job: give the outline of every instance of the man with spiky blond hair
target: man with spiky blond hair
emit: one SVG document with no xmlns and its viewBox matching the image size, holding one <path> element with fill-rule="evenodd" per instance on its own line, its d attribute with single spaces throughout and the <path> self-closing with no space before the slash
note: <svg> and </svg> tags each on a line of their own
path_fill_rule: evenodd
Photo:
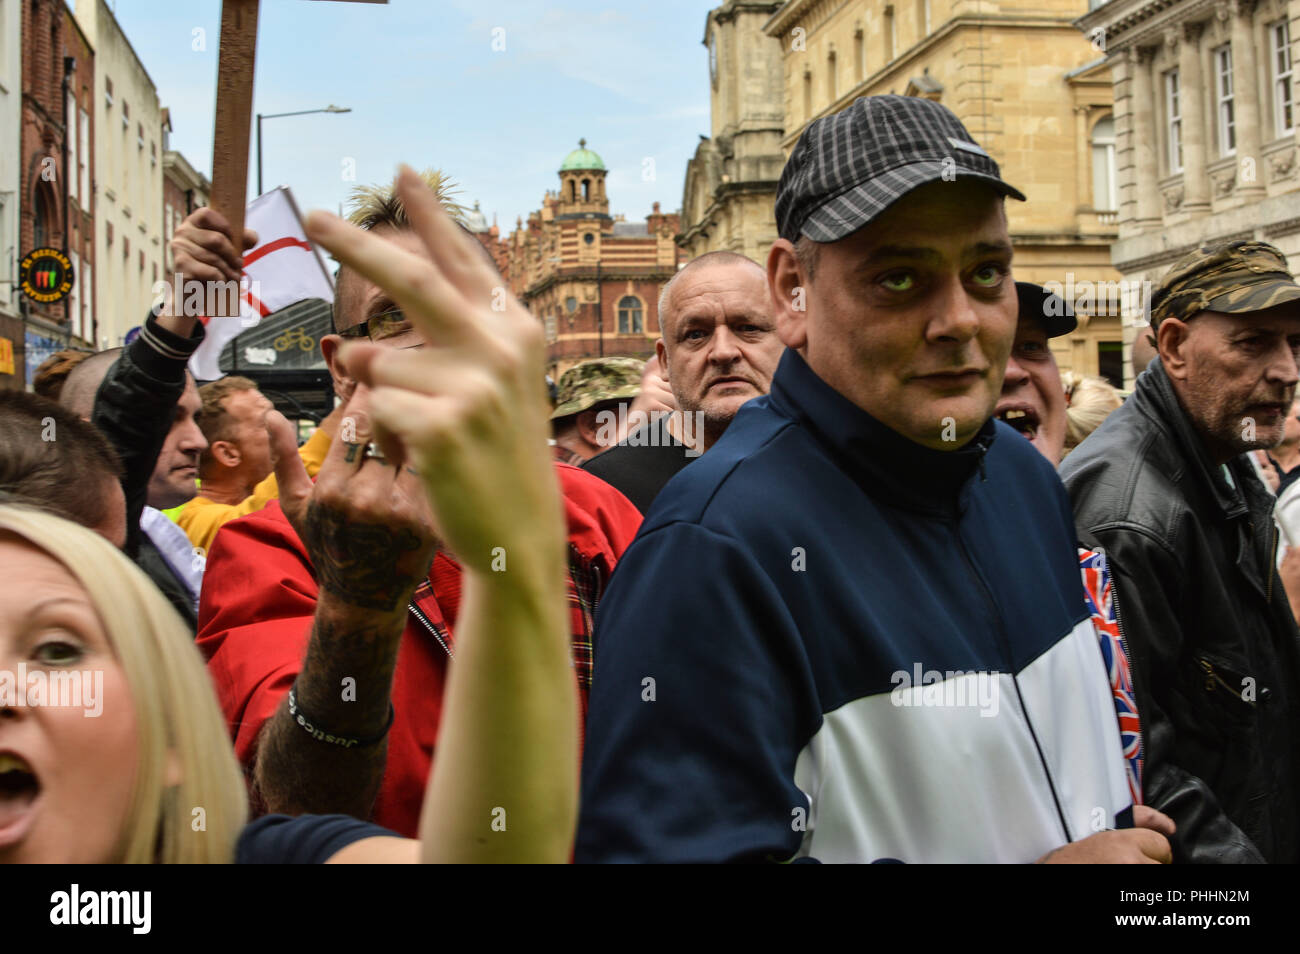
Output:
<svg viewBox="0 0 1300 954">
<path fill-rule="evenodd" d="M 407 837 L 416 836 L 422 799 L 439 730 L 443 694 L 461 596 L 461 571 L 457 557 L 440 545 L 419 474 L 386 458 L 372 440 L 369 388 L 350 379 L 338 357 L 344 338 L 364 339 L 394 349 L 422 348 L 426 341 L 386 290 L 345 267 L 336 282 L 335 330 L 321 339 L 321 350 L 340 394 L 353 389 L 335 441 L 313 484 L 301 466 L 280 479 L 280 502 L 224 526 L 209 555 L 199 620 L 199 640 L 261 809 L 292 814 L 341 812 L 372 820 Z M 604 584 L 640 524 L 640 515 L 624 497 L 594 477 L 567 465 L 555 464 L 565 500 L 569 547 L 568 585 L 574 670 L 583 712 L 590 679 L 592 619 Z M 356 189 L 350 221 L 412 256 L 431 262 L 430 252 L 410 225 L 394 187 Z M 449 185 L 438 173 L 423 175 L 450 212 Z M 445 345 L 446 374 L 463 373 L 455 341 Z M 447 253 L 452 263 L 478 273 L 484 266 L 464 251 Z M 493 571 L 509 572 L 511 555 L 499 546 L 491 555 Z"/>
</svg>

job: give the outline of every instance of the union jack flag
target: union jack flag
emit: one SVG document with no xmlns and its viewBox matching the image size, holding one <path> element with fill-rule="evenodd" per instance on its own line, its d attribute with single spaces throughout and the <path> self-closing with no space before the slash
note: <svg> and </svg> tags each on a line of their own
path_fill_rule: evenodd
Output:
<svg viewBox="0 0 1300 954">
<path fill-rule="evenodd" d="M 1129 786 L 1135 805 L 1142 804 L 1142 778 L 1143 756 L 1140 721 L 1136 703 L 1129 661 L 1120 637 L 1113 581 L 1103 553 L 1079 548 L 1078 553 L 1086 601 L 1098 638 L 1103 659 L 1108 671 L 1119 727 Z"/>
</svg>

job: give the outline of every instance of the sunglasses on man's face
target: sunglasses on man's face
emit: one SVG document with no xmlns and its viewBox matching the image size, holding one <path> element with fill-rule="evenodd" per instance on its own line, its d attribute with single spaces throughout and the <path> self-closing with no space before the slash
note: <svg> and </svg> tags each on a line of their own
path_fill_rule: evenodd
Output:
<svg viewBox="0 0 1300 954">
<path fill-rule="evenodd" d="M 353 339 L 367 338 L 376 343 L 386 343 L 403 349 L 421 346 L 424 342 L 418 332 L 404 314 L 400 308 L 393 308 L 372 316 L 360 324 L 339 332 L 340 336 Z"/>
</svg>

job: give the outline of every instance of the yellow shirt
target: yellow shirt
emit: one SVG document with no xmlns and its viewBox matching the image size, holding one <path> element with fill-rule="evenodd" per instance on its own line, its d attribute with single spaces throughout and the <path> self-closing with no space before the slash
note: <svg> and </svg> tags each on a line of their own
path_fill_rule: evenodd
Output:
<svg viewBox="0 0 1300 954">
<path fill-rule="evenodd" d="M 185 532 L 193 545 L 206 553 L 220 528 L 227 522 L 259 510 L 278 497 L 278 486 L 274 471 L 254 487 L 252 494 L 236 505 L 218 503 L 201 495 L 194 498 L 184 505 L 177 516 L 176 522 Z M 331 443 L 330 437 L 318 428 L 307 442 L 298 450 L 309 476 L 315 477 L 326 457 Z"/>
</svg>

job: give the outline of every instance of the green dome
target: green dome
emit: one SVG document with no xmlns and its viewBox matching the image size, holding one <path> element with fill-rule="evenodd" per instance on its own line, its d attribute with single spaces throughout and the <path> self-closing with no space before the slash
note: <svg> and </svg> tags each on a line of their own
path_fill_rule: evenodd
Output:
<svg viewBox="0 0 1300 954">
<path fill-rule="evenodd" d="M 560 167 L 560 171 L 579 170 L 598 170 L 605 171 L 606 167 L 598 154 L 585 148 L 586 139 L 579 139 L 579 148 L 569 153 Z"/>
</svg>

